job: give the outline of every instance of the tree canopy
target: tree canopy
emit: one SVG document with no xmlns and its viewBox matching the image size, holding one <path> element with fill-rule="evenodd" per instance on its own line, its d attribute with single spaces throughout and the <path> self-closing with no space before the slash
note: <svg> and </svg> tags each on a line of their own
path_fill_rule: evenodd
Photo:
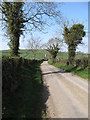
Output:
<svg viewBox="0 0 90 120">
<path fill-rule="evenodd" d="M 33 57 L 35 61 L 37 51 L 40 49 L 41 49 L 41 39 L 38 37 L 35 38 L 32 34 L 31 37 L 28 41 L 28 45 L 27 46 L 29 50 L 33 53 Z"/>
<path fill-rule="evenodd" d="M 72 65 L 72 61 L 74 60 L 76 48 L 78 45 L 82 43 L 82 40 L 85 35 L 84 26 L 85 25 L 79 24 L 73 24 L 71 28 L 68 28 L 67 25 L 64 24 L 64 30 L 63 34 L 65 41 L 68 46 L 68 51 L 69 61 Z"/>
<path fill-rule="evenodd" d="M 49 48 L 48 46 L 47 50 L 50 54 L 52 58 L 52 62 L 55 62 L 56 57 L 59 50 L 60 49 L 58 43 L 55 44 L 53 43 L 52 42 L 53 39 L 51 39 L 51 44 L 49 44 Z M 50 43 L 50 40 L 49 41 Z"/>
</svg>

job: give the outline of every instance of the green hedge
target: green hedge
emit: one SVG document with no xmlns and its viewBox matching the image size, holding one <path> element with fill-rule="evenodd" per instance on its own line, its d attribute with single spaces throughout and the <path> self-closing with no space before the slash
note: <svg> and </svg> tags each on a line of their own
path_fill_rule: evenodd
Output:
<svg viewBox="0 0 90 120">
<path fill-rule="evenodd" d="M 89 68 L 89 63 L 90 65 L 89 58 L 88 57 L 84 57 L 81 59 L 79 58 L 74 60 L 73 65 L 74 66 L 84 68 Z M 65 65 L 69 65 L 69 61 L 66 59 L 61 58 L 57 58 L 56 61 L 56 63 L 61 63 Z M 49 60 L 49 62 L 50 62 L 50 61 Z"/>
<path fill-rule="evenodd" d="M 37 61 L 38 60 L 31 60 L 20 58 L 11 58 L 4 56 L 2 59 L 2 88 L 3 96 L 5 94 L 9 94 L 7 93 L 12 92 L 17 89 L 17 88 L 20 84 L 22 82 L 22 78 L 23 79 L 21 74 L 20 74 L 22 70 L 22 67 L 26 67 L 27 66 L 28 67 L 37 62 L 41 62 L 41 60 Z"/>
</svg>

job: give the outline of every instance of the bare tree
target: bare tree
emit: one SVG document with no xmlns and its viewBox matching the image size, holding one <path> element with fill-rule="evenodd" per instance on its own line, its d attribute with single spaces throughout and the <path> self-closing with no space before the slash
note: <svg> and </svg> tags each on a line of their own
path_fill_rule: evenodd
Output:
<svg viewBox="0 0 90 120">
<path fill-rule="evenodd" d="M 51 46 L 53 46 L 53 43 L 56 47 L 57 43 L 60 50 L 61 50 L 63 46 L 63 42 L 64 43 L 63 39 L 55 37 L 56 38 L 52 38 L 48 40 L 48 42 L 43 44 L 42 47 L 42 48 L 47 49 Z"/>
<path fill-rule="evenodd" d="M 37 51 L 41 49 L 41 40 L 38 36 L 37 38 L 33 37 L 33 35 L 31 35 L 31 37 L 28 41 L 28 45 L 27 46 L 29 50 L 33 53 L 33 59 L 37 59 L 36 58 Z"/>
<path fill-rule="evenodd" d="M 50 39 L 47 44 L 48 44 L 48 46 L 52 45 L 51 46 L 54 44 L 55 46 L 57 43 L 60 50 L 63 45 L 63 39 L 61 39 L 56 37 L 51 39 Z"/>
<path fill-rule="evenodd" d="M 23 31 L 27 31 L 31 32 L 34 28 L 36 30 L 43 31 L 45 29 L 45 25 L 49 25 L 50 18 L 51 19 L 57 21 L 55 22 L 60 22 L 61 16 L 60 7 L 59 3 L 51 2 L 33 2 L 27 3 L 29 2 L 24 3 L 18 2 L 20 3 L 14 2 L 15 3 L 11 2 L 4 2 L 0 4 L 0 10 L 2 14 L 1 20 L 3 20 L 3 27 L 7 28 L 6 31 L 7 29 L 7 33 L 9 36 L 10 40 L 9 45 L 12 51 L 13 56 L 14 55 L 18 55 L 19 45 L 20 36 L 25 32 Z M 58 6 L 59 4 L 59 8 Z"/>
<path fill-rule="evenodd" d="M 48 40 L 49 41 L 41 46 L 48 51 L 53 59 L 54 61 L 56 57 L 58 52 L 60 51 L 58 50 L 61 50 L 63 46 L 63 39 L 55 37 L 56 38 L 50 38 L 52 39 Z"/>
</svg>

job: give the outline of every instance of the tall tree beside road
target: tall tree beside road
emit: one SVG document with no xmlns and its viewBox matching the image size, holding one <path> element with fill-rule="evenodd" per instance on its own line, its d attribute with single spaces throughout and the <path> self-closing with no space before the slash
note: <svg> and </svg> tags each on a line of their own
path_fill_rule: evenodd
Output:
<svg viewBox="0 0 90 120">
<path fill-rule="evenodd" d="M 2 17 L 3 19 L 6 23 L 7 33 L 10 39 L 9 43 L 8 44 L 11 50 L 10 53 L 11 51 L 11 55 L 18 55 L 19 43 L 19 39 L 21 34 L 23 34 L 23 30 L 22 30 L 24 27 L 24 25 L 22 21 L 24 21 L 23 15 L 23 11 L 22 9 L 24 5 L 24 3 L 20 2 L 19 3 L 11 2 L 13 3 L 5 2 L 1 4 L 0 8 L 2 11 L 3 17 Z"/>
<path fill-rule="evenodd" d="M 43 31 L 45 27 L 45 25 L 48 25 L 49 21 L 49 20 L 47 19 L 52 18 L 57 21 L 59 22 L 61 18 L 61 13 L 59 9 L 58 8 L 59 3 L 58 5 L 58 3 L 48 2 L 31 2 L 29 3 L 25 2 L 27 3 L 19 2 L 3 2 L 1 3 L 0 4 L 0 9 L 2 13 L 2 18 L 0 18 L 4 21 L 3 24 L 6 25 L 7 30 L 7 34 L 8 34 L 10 39 L 9 44 L 9 46 L 11 50 L 11 55 L 17 56 L 18 55 L 19 45 L 20 37 L 23 33 L 25 31 L 30 31 L 30 32 L 34 29 L 36 29 L 40 31 Z M 4 24 L 5 23 L 7 24 Z"/>
<path fill-rule="evenodd" d="M 64 30 L 63 34 L 65 41 L 68 46 L 68 59 L 70 64 L 74 64 L 73 63 L 75 57 L 75 53 L 76 49 L 79 44 L 82 44 L 82 40 L 86 33 L 85 33 L 84 29 L 84 25 L 82 24 L 73 24 L 71 28 L 69 28 L 65 23 L 64 25 Z"/>
</svg>

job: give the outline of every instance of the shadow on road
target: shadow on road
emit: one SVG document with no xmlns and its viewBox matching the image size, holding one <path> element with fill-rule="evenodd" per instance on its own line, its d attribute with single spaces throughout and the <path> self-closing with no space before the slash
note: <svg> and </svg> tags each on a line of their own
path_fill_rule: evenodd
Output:
<svg viewBox="0 0 90 120">
<path fill-rule="evenodd" d="M 53 72 L 51 72 L 43 73 L 42 75 L 54 74 L 63 73 L 67 73 L 65 71 L 61 70 Z"/>
<path fill-rule="evenodd" d="M 48 98 L 50 95 L 48 88 L 49 87 L 45 84 L 43 84 L 43 86 L 42 96 L 43 100 L 43 105 L 45 116 L 43 117 L 47 117 L 47 112 L 46 114 L 47 107 L 46 103 L 48 99 Z"/>
</svg>

